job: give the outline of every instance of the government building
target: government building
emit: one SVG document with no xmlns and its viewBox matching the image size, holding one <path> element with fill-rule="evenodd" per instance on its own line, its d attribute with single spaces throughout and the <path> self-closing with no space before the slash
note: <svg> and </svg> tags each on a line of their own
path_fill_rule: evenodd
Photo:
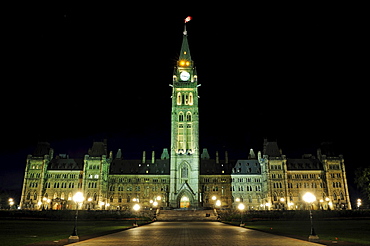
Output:
<svg viewBox="0 0 370 246">
<path fill-rule="evenodd" d="M 227 152 L 221 153 L 217 152 L 211 155 L 206 148 L 200 149 L 199 142 L 199 131 L 198 76 L 190 52 L 185 24 L 180 54 L 172 78 L 171 143 L 170 148 L 164 148 L 162 153 L 143 153 L 141 159 L 131 160 L 124 159 L 121 149 L 109 151 L 107 141 L 93 143 L 85 156 L 75 159 L 60 154 L 56 156 L 49 143 L 39 142 L 34 153 L 27 156 L 21 199 L 21 209 L 35 210 L 50 209 L 56 210 L 75 209 L 76 204 L 72 197 L 78 192 L 82 192 L 84 199 L 79 208 L 91 210 L 122 210 L 131 209 L 134 204 L 140 204 L 144 209 L 157 206 L 165 208 L 235 208 L 242 202 L 247 210 L 294 210 L 307 209 L 307 204 L 302 198 L 303 194 L 310 192 L 316 196 L 316 201 L 312 203 L 313 209 L 331 210 L 340 209 L 351 209 L 343 155 L 336 156 L 319 149 L 316 156 L 307 154 L 298 159 L 291 159 L 283 155 L 276 142 L 265 139 L 261 145 L 262 149 L 256 153 L 251 148 L 247 159 L 229 160 Z"/>
</svg>

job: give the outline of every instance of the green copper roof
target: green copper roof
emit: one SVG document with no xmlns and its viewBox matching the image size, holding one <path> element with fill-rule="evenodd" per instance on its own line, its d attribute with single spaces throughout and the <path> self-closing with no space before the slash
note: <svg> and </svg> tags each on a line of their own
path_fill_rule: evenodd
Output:
<svg viewBox="0 0 370 246">
<path fill-rule="evenodd" d="M 183 35 L 183 40 L 181 48 L 179 60 L 186 60 L 191 61 L 191 58 L 189 46 L 187 38 L 186 24 L 184 30 Z"/>
</svg>

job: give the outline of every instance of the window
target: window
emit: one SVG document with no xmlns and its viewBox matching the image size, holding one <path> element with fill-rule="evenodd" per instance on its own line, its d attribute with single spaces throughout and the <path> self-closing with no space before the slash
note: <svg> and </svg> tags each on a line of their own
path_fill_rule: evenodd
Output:
<svg viewBox="0 0 370 246">
<path fill-rule="evenodd" d="M 184 115 L 181 111 L 179 114 L 179 122 L 183 122 L 184 120 Z"/>
<path fill-rule="evenodd" d="M 181 105 L 181 94 L 182 93 L 178 92 L 177 97 L 177 105 Z"/>
<path fill-rule="evenodd" d="M 191 113 L 189 112 L 187 112 L 186 117 L 186 121 L 190 122 L 191 120 Z"/>
<path fill-rule="evenodd" d="M 277 194 L 275 192 L 273 195 L 273 201 L 277 201 Z"/>
<path fill-rule="evenodd" d="M 189 94 L 189 105 L 192 106 L 193 104 L 193 95 L 191 91 Z"/>
<path fill-rule="evenodd" d="M 343 200 L 344 200 L 344 196 L 342 192 L 340 192 L 340 199 Z"/>
</svg>

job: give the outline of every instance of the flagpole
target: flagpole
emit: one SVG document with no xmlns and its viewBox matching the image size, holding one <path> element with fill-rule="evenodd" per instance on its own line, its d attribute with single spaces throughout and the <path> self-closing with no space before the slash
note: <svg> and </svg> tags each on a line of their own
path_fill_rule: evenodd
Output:
<svg viewBox="0 0 370 246">
<path fill-rule="evenodd" d="M 184 31 L 183 34 L 186 35 L 187 35 L 186 24 L 188 22 L 193 18 L 191 16 L 187 16 L 189 17 L 185 18 L 184 22 L 185 21 L 184 27 Z"/>
</svg>

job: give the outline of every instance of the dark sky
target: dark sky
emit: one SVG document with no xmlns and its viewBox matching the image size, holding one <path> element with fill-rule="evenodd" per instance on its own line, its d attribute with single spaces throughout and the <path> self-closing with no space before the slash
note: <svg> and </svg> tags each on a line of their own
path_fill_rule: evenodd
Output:
<svg viewBox="0 0 370 246">
<path fill-rule="evenodd" d="M 345 158 L 348 170 L 353 173 L 354 168 L 362 165 L 360 157 L 365 149 L 362 144 L 367 137 L 366 121 L 367 117 L 365 77 L 365 45 L 367 41 L 361 6 L 319 6 L 267 6 L 212 6 L 202 11 L 195 6 L 184 8 L 157 5 L 147 6 L 125 6 L 69 6 L 65 5 L 47 6 L 10 6 L 5 13 L 5 25 L 2 36 L 4 49 L 2 112 L 2 127 L 0 188 L 20 189 L 27 154 L 31 154 L 38 140 L 50 141 L 56 153 L 69 153 L 71 157 L 82 157 L 94 140 L 108 139 L 108 149 L 116 152 L 119 147 L 127 158 L 139 158 L 143 150 L 159 152 L 170 145 L 171 82 L 173 69 L 180 51 L 184 18 L 190 14 L 193 19 L 187 26 L 191 55 L 196 65 L 200 85 L 200 148 L 207 147 L 211 152 L 228 150 L 232 158 L 246 158 L 249 148 L 261 151 L 264 138 L 278 141 L 279 146 L 288 157 L 296 157 L 308 152 L 314 154 L 322 141 L 331 141 Z"/>
</svg>

